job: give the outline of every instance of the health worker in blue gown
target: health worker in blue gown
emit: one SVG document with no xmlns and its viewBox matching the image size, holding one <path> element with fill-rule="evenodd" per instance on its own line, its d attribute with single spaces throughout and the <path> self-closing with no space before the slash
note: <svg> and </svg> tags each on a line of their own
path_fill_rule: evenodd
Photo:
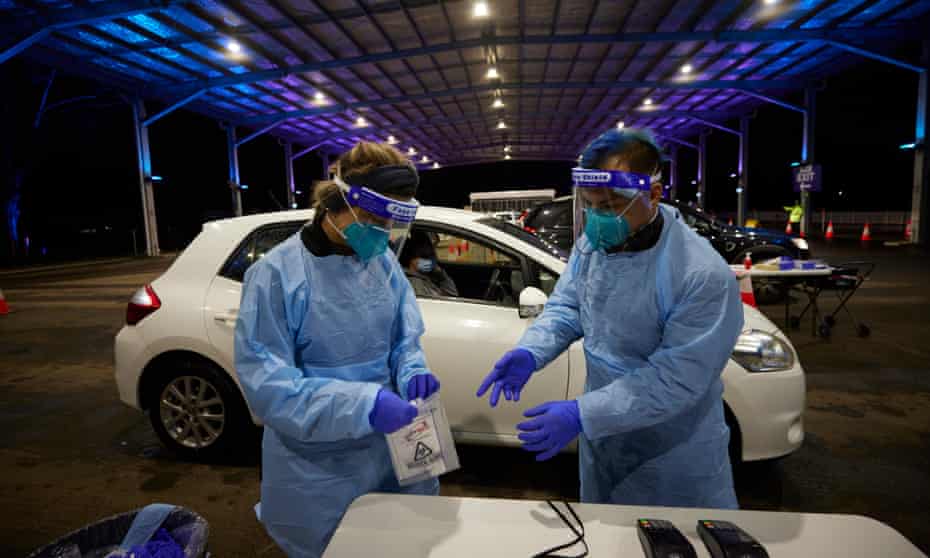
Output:
<svg viewBox="0 0 930 558">
<path fill-rule="evenodd" d="M 424 329 L 417 301 L 393 250 L 400 249 L 416 213 L 417 171 L 400 152 L 388 145 L 361 142 L 339 159 L 335 179 L 316 184 L 314 219 L 255 263 L 245 275 L 235 337 L 235 366 L 249 406 L 264 425 L 262 460 L 261 503 L 255 508 L 268 533 L 289 556 L 310 558 L 321 556 L 347 508 L 355 498 L 370 492 L 397 492 L 434 495 L 439 492 L 436 478 L 401 489 L 393 471 L 385 435 L 413 422 L 417 411 L 411 400 L 427 397 L 439 389 L 439 382 L 429 370 L 419 341 Z"/>
<path fill-rule="evenodd" d="M 722 508 L 737 507 L 728 452 L 729 430 L 724 420 L 722 372 L 743 326 L 743 311 L 735 275 L 711 245 L 688 227 L 673 208 L 659 204 L 663 189 L 657 178 L 661 162 L 660 151 L 650 134 L 641 130 L 624 129 L 605 132 L 586 148 L 574 173 L 576 241 L 570 258 L 543 312 L 527 330 L 515 348 L 501 358 L 479 388 L 479 397 L 491 389 L 490 404 L 495 407 L 500 397 L 518 402 L 525 383 L 578 339 L 583 339 L 586 370 L 585 392 L 574 400 L 548 402 L 524 412 L 528 420 L 517 425 L 524 449 L 538 453 L 537 460 L 549 459 L 577 438 L 579 445 L 582 501 L 596 503 Z"/>
</svg>

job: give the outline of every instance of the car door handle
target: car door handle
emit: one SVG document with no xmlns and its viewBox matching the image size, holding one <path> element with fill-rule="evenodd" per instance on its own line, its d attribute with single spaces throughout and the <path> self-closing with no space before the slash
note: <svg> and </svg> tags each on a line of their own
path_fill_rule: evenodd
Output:
<svg viewBox="0 0 930 558">
<path fill-rule="evenodd" d="M 215 322 L 222 324 L 230 325 L 234 325 L 237 319 L 237 312 L 233 311 L 227 313 L 220 313 L 215 315 L 214 318 Z"/>
</svg>

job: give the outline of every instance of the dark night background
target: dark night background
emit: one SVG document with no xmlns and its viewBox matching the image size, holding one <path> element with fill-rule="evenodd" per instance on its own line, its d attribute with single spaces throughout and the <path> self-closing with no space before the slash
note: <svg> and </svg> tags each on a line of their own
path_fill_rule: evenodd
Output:
<svg viewBox="0 0 930 558">
<path fill-rule="evenodd" d="M 138 252 L 145 251 L 130 108 L 116 92 L 59 72 L 48 100 L 49 104 L 80 96 L 95 96 L 48 112 L 37 129 L 32 126 L 50 69 L 18 58 L 0 67 L 2 133 L 0 137 L 0 207 L 5 209 L 18 181 L 21 194 L 21 236 L 30 238 L 30 258 L 24 258 L 21 238 L 18 258 L 12 258 L 8 226 L 0 227 L 0 266 L 30 262 L 131 254 L 133 228 Z M 825 90 L 819 92 L 815 160 L 823 165 L 824 191 L 812 196 L 813 210 L 908 210 L 911 202 L 913 151 L 901 151 L 898 145 L 913 141 L 917 82 L 916 74 L 882 64 L 864 61 L 828 82 Z M 196 235 L 204 221 L 229 215 L 231 202 L 226 173 L 225 132 L 212 120 L 182 109 L 150 127 L 153 171 L 165 179 L 154 187 L 162 250 L 181 249 Z M 749 210 L 777 209 L 798 199 L 791 187 L 790 162 L 800 158 L 801 115 L 771 105 L 760 107 L 750 126 Z M 569 163 L 504 161 L 492 164 L 445 168 L 423 172 L 419 198 L 424 204 L 463 207 L 472 191 L 553 187 L 566 194 L 570 186 Z M 285 202 L 283 151 L 275 138 L 265 135 L 239 149 L 241 182 L 250 186 L 242 196 L 246 213 L 275 210 Z M 735 180 L 728 176 L 737 169 L 737 137 L 715 131 L 709 138 L 708 209 L 722 213 L 736 210 Z M 311 182 L 321 176 L 321 162 L 312 154 L 299 159 L 294 167 L 300 205 L 307 206 Z M 679 198 L 693 201 L 696 153 L 681 147 Z M 905 59 L 917 59 L 913 52 L 898 52 Z M 148 103 L 150 115 L 160 106 Z M 800 94 L 789 101 L 801 103 Z"/>
</svg>

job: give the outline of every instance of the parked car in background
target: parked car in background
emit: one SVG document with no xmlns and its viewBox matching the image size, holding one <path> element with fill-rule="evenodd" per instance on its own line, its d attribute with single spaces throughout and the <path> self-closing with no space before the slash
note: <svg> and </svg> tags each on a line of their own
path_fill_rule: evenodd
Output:
<svg viewBox="0 0 930 558">
<path fill-rule="evenodd" d="M 128 304 L 126 324 L 115 339 L 115 379 L 122 402 L 148 412 L 153 428 L 166 446 L 189 457 L 218 457 L 244 443 L 256 422 L 244 399 L 234 368 L 233 338 L 245 270 L 313 217 L 311 210 L 262 214 L 210 222 L 162 276 L 139 290 Z M 439 263 L 457 285 L 458 297 L 417 297 L 426 327 L 422 342 L 430 367 L 442 383 L 443 400 L 456 440 L 470 443 L 518 446 L 516 427 L 526 409 L 549 400 L 572 398 L 582 394 L 585 378 L 585 361 L 581 341 L 574 344 L 528 384 L 519 403 L 508 403 L 493 410 L 474 394 L 480 381 L 500 356 L 513 347 L 545 303 L 565 266 L 567 253 L 520 228 L 482 213 L 422 206 L 413 227 L 435 239 Z M 726 417 L 731 429 L 731 452 L 734 459 L 757 460 L 783 456 L 799 448 L 804 436 L 805 376 L 794 347 L 772 322 L 755 309 L 744 305 L 745 328 L 722 374 Z"/>
<path fill-rule="evenodd" d="M 496 218 L 509 223 L 516 225 L 520 225 L 521 223 L 520 219 L 524 212 L 522 211 L 499 211 L 491 214 L 492 217 Z"/>
<path fill-rule="evenodd" d="M 742 264 L 748 252 L 755 263 L 786 255 L 795 259 L 809 259 L 812 253 L 806 240 L 770 230 L 730 226 L 712 218 L 699 208 L 671 201 L 663 201 L 662 203 L 677 210 L 685 222 L 700 235 L 708 239 L 717 252 L 730 264 Z M 543 240 L 567 251 L 573 246 L 573 214 L 572 199 L 569 195 L 535 207 L 525 217 L 523 223 L 524 229 L 537 235 Z M 755 295 L 759 303 L 765 304 L 778 301 L 783 294 L 776 284 L 756 278 L 754 282 Z"/>
</svg>

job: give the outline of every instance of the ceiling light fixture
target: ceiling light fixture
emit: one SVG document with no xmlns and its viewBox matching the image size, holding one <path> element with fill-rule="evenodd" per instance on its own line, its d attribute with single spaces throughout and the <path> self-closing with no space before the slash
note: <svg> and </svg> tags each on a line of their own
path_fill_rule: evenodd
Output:
<svg viewBox="0 0 930 558">
<path fill-rule="evenodd" d="M 488 3 L 482 0 L 480 0 L 474 3 L 473 10 L 473 16 L 479 18 L 488 17 L 490 13 Z"/>
<path fill-rule="evenodd" d="M 499 79 L 500 75 L 496 67 L 493 66 L 488 69 L 486 76 L 489 79 Z"/>
</svg>

